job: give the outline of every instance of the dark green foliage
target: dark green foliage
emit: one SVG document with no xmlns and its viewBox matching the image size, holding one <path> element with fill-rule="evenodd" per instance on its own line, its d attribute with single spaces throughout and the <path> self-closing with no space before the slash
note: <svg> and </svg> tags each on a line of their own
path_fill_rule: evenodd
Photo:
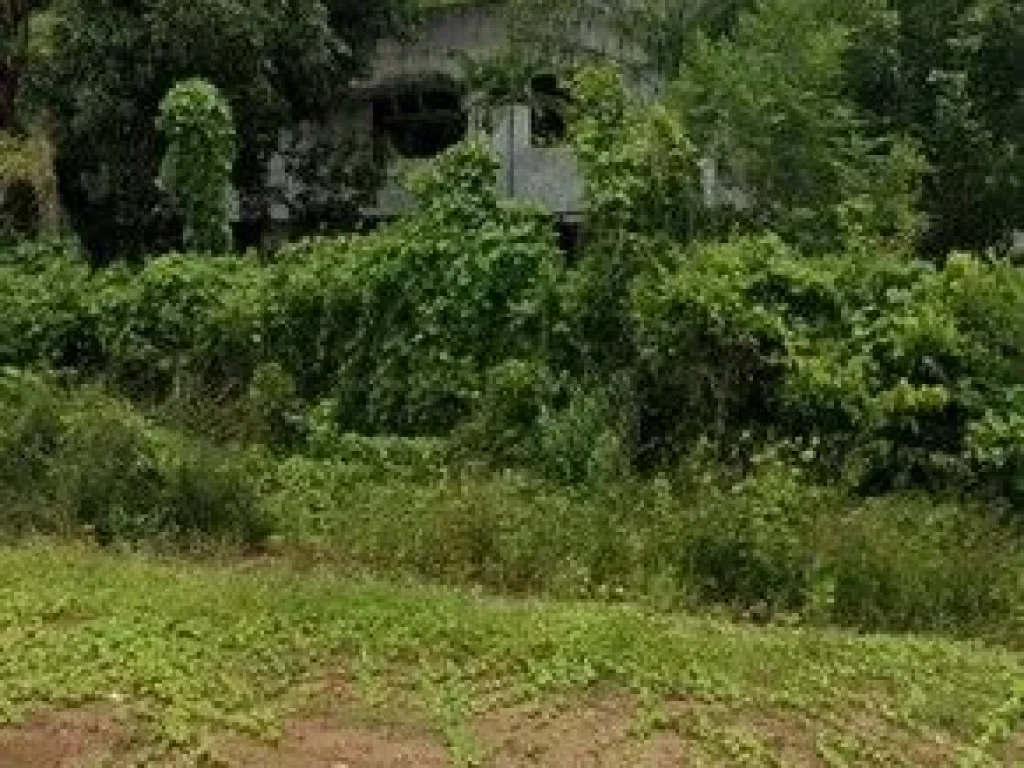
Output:
<svg viewBox="0 0 1024 768">
<path fill-rule="evenodd" d="M 485 148 L 472 144 L 451 150 L 413 184 L 420 210 L 382 236 L 359 277 L 363 282 L 360 328 L 340 366 L 338 399 L 346 421 L 360 427 L 410 433 L 445 431 L 459 422 L 482 390 L 485 371 L 508 358 L 543 354 L 555 316 L 555 281 L 559 259 L 552 231 L 538 212 L 500 202 L 495 191 L 496 162 Z"/>
<path fill-rule="evenodd" d="M 929 488 L 999 485 L 1015 458 L 1008 444 L 991 454 L 979 446 L 1007 440 L 1015 409 L 1013 394 L 1024 384 L 1024 343 L 1018 319 L 1024 316 L 1024 277 L 1018 268 L 957 255 L 941 270 L 884 256 L 811 260 L 801 257 L 775 239 L 760 239 L 697 247 L 681 257 L 676 268 L 663 270 L 637 284 L 635 309 L 646 387 L 643 396 L 653 433 L 676 447 L 706 431 L 727 442 L 744 432 L 759 441 L 785 441 L 791 451 L 832 479 L 845 478 L 862 489 Z"/>
<path fill-rule="evenodd" d="M 419 183 L 420 210 L 392 228 L 361 238 L 308 241 L 290 247 L 266 266 L 249 256 L 212 258 L 176 254 L 152 260 L 139 269 L 116 267 L 91 274 L 84 265 L 55 258 L 40 267 L 18 263 L 0 266 L 0 294 L 12 309 L 0 323 L 0 364 L 75 361 L 85 372 L 100 373 L 139 397 L 166 397 L 184 377 L 204 384 L 216 392 L 241 394 L 260 363 L 275 363 L 294 381 L 297 395 L 307 399 L 330 396 L 336 399 L 338 419 L 348 428 L 415 434 L 446 431 L 465 417 L 482 390 L 486 370 L 509 358 L 543 353 L 557 314 L 555 283 L 559 260 L 553 233 L 538 212 L 499 202 L 494 191 L 495 162 L 483 148 L 471 145 L 450 151 Z"/>
<path fill-rule="evenodd" d="M 280 364 L 271 362 L 260 365 L 253 373 L 245 398 L 245 409 L 253 427 L 253 436 L 266 444 L 286 447 L 296 444 L 303 435 L 301 428 L 306 420 L 304 403 L 297 397 L 296 386 L 293 378 Z"/>
<path fill-rule="evenodd" d="M 522 463 L 531 459 L 536 449 L 535 434 L 538 423 L 555 405 L 559 392 L 558 383 L 550 369 L 543 362 L 512 359 L 488 371 L 485 386 L 475 410 L 473 419 L 461 429 L 460 439 L 465 447 L 502 463 Z"/>
<path fill-rule="evenodd" d="M 257 544 L 269 531 L 256 510 L 256 467 L 248 466 L 250 460 L 155 427 L 130 407 L 97 392 L 87 391 L 72 395 L 40 376 L 7 369 L 0 376 L 0 457 L 3 461 L 2 496 L 15 512 L 0 522 L 4 529 L 67 533 L 86 528 L 103 543 L 159 538 L 186 541 L 195 536 L 224 537 L 245 544 Z"/>
<path fill-rule="evenodd" d="M 643 464 L 677 455 L 702 434 L 733 446 L 733 456 L 747 461 L 761 446 L 776 444 L 829 479 L 842 479 L 864 490 L 955 487 L 1017 499 L 1024 344 L 1018 320 L 1024 313 L 1024 287 L 1019 268 L 957 255 L 942 269 L 869 252 L 809 260 L 774 238 L 744 239 L 644 257 L 644 238 L 625 240 L 633 267 L 616 279 L 586 277 L 610 252 L 594 252 L 565 273 L 540 219 L 492 200 L 475 150 L 452 156 L 440 179 L 466 195 L 459 206 L 425 198 L 424 209 L 395 228 L 361 239 L 313 241 L 291 248 L 269 265 L 247 257 L 207 259 L 178 255 L 155 260 L 136 272 L 121 267 L 92 274 L 76 260 L 52 256 L 0 264 L 6 311 L 0 324 L 2 363 L 68 366 L 104 377 L 142 399 L 161 401 L 190 386 L 212 398 L 245 399 L 254 437 L 285 445 L 302 439 L 312 402 L 330 397 L 329 417 L 340 430 L 442 435 L 474 412 L 470 443 L 499 460 L 532 463 L 568 481 L 586 476 L 594 454 L 622 452 Z M 598 285 L 598 301 L 579 286 Z M 557 275 L 565 275 L 558 307 Z"/>
<path fill-rule="evenodd" d="M 830 0 L 760 0 L 752 10 L 741 14 L 733 34 L 715 39 L 701 34 L 688 46 L 673 98 L 705 157 L 713 161 L 717 170 L 714 192 L 732 223 L 753 231 L 772 231 L 810 250 L 834 249 L 853 236 L 868 236 L 903 248 L 913 243 L 919 224 L 916 205 L 924 163 L 915 147 L 897 132 L 875 133 L 848 92 L 848 62 L 857 40 L 868 37 L 885 16 L 885 2 L 869 0 L 853 3 Z"/>
<path fill-rule="evenodd" d="M 42 363 L 60 367 L 82 365 L 93 362 L 95 332 L 90 331 L 83 304 L 85 297 L 83 289 L 90 279 L 90 270 L 71 243 L 41 243 L 22 245 L 3 251 L 0 257 L 0 293 L 3 309 L 0 313 L 0 365 L 14 365 Z"/>
<path fill-rule="evenodd" d="M 1005 247 L 1011 231 L 1024 227 L 1021 211 L 1024 207 L 1024 119 L 1020 84 L 1024 79 L 1024 8 L 1020 3 L 997 0 L 895 0 L 889 19 L 855 42 L 848 83 L 858 102 L 870 111 L 876 132 L 902 131 L 914 136 L 921 144 L 931 165 L 920 205 L 928 219 L 921 245 L 932 255 L 940 258 L 953 248 Z"/>
<path fill-rule="evenodd" d="M 347 0 L 292 0 L 286 4 L 270 0 L 198 0 L 186 4 L 175 0 L 54 0 L 46 29 L 45 52 L 29 72 L 28 102 L 50 108 L 55 118 L 63 198 L 79 232 L 98 261 L 106 262 L 114 256 L 147 254 L 172 245 L 178 228 L 153 183 L 163 150 L 153 121 L 161 99 L 174 84 L 186 78 L 202 77 L 217 85 L 233 108 L 239 130 L 239 158 L 234 180 L 242 195 L 244 214 L 257 221 L 265 217 L 270 198 L 265 169 L 271 153 L 278 147 L 280 130 L 307 118 L 323 118 L 347 96 L 349 82 L 364 68 L 380 38 L 404 28 L 415 6 L 405 0 L 352 3 Z"/>
<path fill-rule="evenodd" d="M 584 484 L 614 480 L 627 475 L 630 462 L 625 437 L 629 434 L 622 422 L 626 402 L 620 387 L 594 380 L 585 385 L 554 374 L 543 362 L 513 359 L 489 371 L 485 388 L 472 416 L 455 434 L 456 442 L 470 457 L 483 458 L 496 465 L 527 467 L 539 475 L 566 484 Z"/>
</svg>

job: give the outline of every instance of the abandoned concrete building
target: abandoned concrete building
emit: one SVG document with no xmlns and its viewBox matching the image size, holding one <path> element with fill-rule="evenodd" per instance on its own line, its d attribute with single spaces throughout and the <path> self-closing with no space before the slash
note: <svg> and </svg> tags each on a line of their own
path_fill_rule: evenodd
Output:
<svg viewBox="0 0 1024 768">
<path fill-rule="evenodd" d="M 583 182 L 573 154 L 566 141 L 564 106 L 569 99 L 555 70 L 537 72 L 528 84 L 529 98 L 493 100 L 472 92 L 467 85 L 467 67 L 508 50 L 509 40 L 507 19 L 503 3 L 485 0 L 446 2 L 426 13 L 420 27 L 407 39 L 382 41 L 368 75 L 354 84 L 358 99 L 326 129 L 385 140 L 393 159 L 375 201 L 363 211 L 369 219 L 387 219 L 408 208 L 410 200 L 400 181 L 409 166 L 436 155 L 472 134 L 490 142 L 500 163 L 498 187 L 508 197 L 537 203 L 563 223 L 578 222 L 583 212 Z M 580 29 L 579 49 L 617 61 L 631 55 L 613 34 L 600 32 L 596 25 Z M 299 192 L 279 161 L 271 164 L 271 182 L 287 196 Z M 279 203 L 270 212 L 280 222 L 288 218 L 288 205 Z M 285 142 L 299 141 L 294 134 L 284 138 Z"/>
</svg>

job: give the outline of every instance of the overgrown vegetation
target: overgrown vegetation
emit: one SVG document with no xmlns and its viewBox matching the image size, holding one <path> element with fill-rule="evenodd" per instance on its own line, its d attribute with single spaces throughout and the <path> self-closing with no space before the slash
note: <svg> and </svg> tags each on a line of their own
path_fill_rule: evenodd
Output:
<svg viewBox="0 0 1024 768">
<path fill-rule="evenodd" d="M 232 198 L 231 172 L 237 151 L 235 128 L 230 107 L 212 84 L 198 78 L 176 84 L 161 101 L 157 124 L 169 144 L 161 165 L 159 178 L 162 185 L 179 206 L 185 222 L 183 241 L 186 249 L 195 251 L 226 252 L 231 250 L 232 242 L 230 225 Z"/>
<path fill-rule="evenodd" d="M 773 235 L 673 246 L 645 259 L 658 240 L 643 221 L 606 220 L 592 252 L 571 268 L 563 263 L 539 214 L 498 200 L 492 187 L 493 162 L 482 148 L 471 144 L 448 153 L 417 185 L 421 207 L 403 222 L 370 236 L 295 243 L 264 263 L 253 257 L 167 256 L 142 266 L 94 271 L 61 250 L 23 249 L 2 266 L 9 292 L 0 340 L 7 364 L 46 363 L 128 394 L 151 414 L 147 419 L 98 394 L 65 393 L 11 373 L 8 399 L 35 388 L 53 422 L 14 421 L 6 429 L 12 456 L 53 455 L 43 463 L 9 464 L 32 489 L 52 489 L 40 506 L 111 539 L 200 532 L 235 535 L 254 543 L 271 533 L 379 574 L 402 573 L 517 592 L 664 597 L 671 604 L 711 603 L 871 628 L 988 632 L 1008 637 L 1019 628 L 1020 580 L 1020 404 L 1024 284 L 1016 267 L 959 254 L 941 268 L 867 248 L 839 256 L 805 256 Z M 370 440 L 359 449 L 347 433 L 445 439 L 426 443 Z M 260 444 L 271 451 L 248 465 L 228 443 Z M 501 480 L 503 467 L 547 479 Z M 206 435 L 182 439 L 160 423 Z M 607 271 L 597 266 L 608 258 L 629 260 Z M 35 413 L 13 398 L 9 413 Z M 123 446 L 110 455 L 96 447 L 105 441 Z M 417 470 L 403 480 L 403 454 Z"/>
<path fill-rule="evenodd" d="M 267 534 L 266 524 L 258 518 L 256 487 L 257 474 L 246 464 L 246 457 L 219 450 L 155 426 L 129 406 L 89 390 L 70 397 L 51 382 L 34 375 L 10 370 L 0 373 L 0 476 L 5 509 L 4 526 L 8 531 L 71 534 L 86 530 L 105 543 L 165 538 L 186 541 L 198 535 L 229 538 L 254 544 Z"/>
<path fill-rule="evenodd" d="M 302 0 L 296 26 L 272 3 L 223 40 L 229 3 L 207 0 L 190 10 L 146 2 L 143 9 L 61 0 L 44 29 L 58 44 L 32 88 L 52 88 L 63 186 L 93 190 L 72 202 L 73 218 L 104 212 L 75 238 L 27 239 L 0 248 L 0 534 L 17 541 L 39 536 L 94 539 L 110 549 L 221 552 L 313 561 L 337 574 L 235 576 L 195 571 L 200 591 L 226 586 L 258 607 L 233 634 L 218 615 L 195 636 L 255 650 L 264 684 L 224 698 L 205 689 L 218 659 L 251 669 L 221 646 L 209 659 L 179 658 L 202 672 L 195 685 L 144 666 L 75 679 L 43 676 L 29 659 L 0 670 L 16 693 L 0 695 L 0 718 L 42 699 L 89 699 L 101 685 L 128 685 L 171 742 L 187 743 L 205 725 L 263 726 L 257 697 L 273 698 L 336 653 L 384 664 L 407 662 L 429 638 L 455 644 L 429 617 L 409 628 L 388 618 L 410 602 L 378 588 L 344 587 L 335 578 L 412 579 L 509 595 L 626 603 L 652 611 L 712 611 L 765 623 L 940 634 L 1003 646 L 1003 651 L 966 650 L 942 641 L 906 641 L 915 649 L 1004 664 L 982 696 L 954 702 L 955 672 L 923 725 L 950 727 L 964 764 L 997 760 L 1020 716 L 1019 695 L 1001 682 L 1017 670 L 1024 620 L 1024 275 L 1008 246 L 1020 176 L 1013 95 L 1002 80 L 1020 44 L 1017 13 L 980 0 L 933 29 L 921 3 L 767 0 L 678 15 L 656 1 L 628 20 L 638 45 L 690 40 L 684 51 L 645 50 L 680 71 L 659 101 L 635 87 L 635 74 L 593 62 L 573 69 L 570 140 L 586 184 L 587 212 L 580 249 L 563 253 L 546 212 L 500 196 L 494 180 L 500 164 L 478 137 L 448 149 L 409 181 L 416 207 L 368 233 L 294 240 L 273 251 L 231 252 L 229 192 L 236 181 L 242 206 L 265 206 L 262 165 L 286 120 L 319 114 L 340 93 L 318 81 L 346 82 L 369 52 L 343 43 L 354 28 L 378 35 L 402 25 L 402 2 L 348 16 L 340 5 Z M 447 602 L 441 608 L 480 630 L 463 649 L 499 666 L 477 677 L 441 674 L 463 651 L 419 658 L 431 683 L 473 689 L 496 677 L 544 692 L 604 682 L 679 695 L 677 625 L 643 617 L 653 640 L 636 635 L 636 609 L 580 608 L 538 642 L 566 645 L 566 654 L 517 653 L 502 624 Z M 50 547 L 0 552 L 0 570 L 64 560 L 100 570 L 105 591 L 122 589 L 108 555 Z M 152 207 L 158 174 L 186 218 L 185 251 L 140 256 L 164 241 L 167 212 Z M 33 626 L 66 608 L 26 609 L 15 596 L 14 620 L 0 627 L 19 649 Z M 959 215 L 942 185 L 958 172 L 984 185 L 965 198 L 990 207 Z M 865 702 L 906 676 L 869 652 Z M 850 640 L 795 633 L 779 646 L 830 654 Z M 889 104 L 875 88 L 888 61 L 910 104 Z M 143 38 L 154 42 L 147 65 L 129 73 L 119 55 Z M 123 621 L 118 612 L 92 636 L 77 623 L 66 637 L 106 643 Z M 173 621 L 195 622 L 195 605 L 167 592 Z M 827 685 L 809 692 L 802 677 L 794 696 L 819 714 Z M 536 49 L 505 74 L 520 87 L 530 81 Z M 71 646 L 46 629 L 46 648 L 67 666 Z M 194 68 L 177 26 L 206 41 Z M 124 568 L 161 583 L 161 569 L 129 558 Z M 282 589 L 280 624 L 264 622 L 273 590 Z M 97 77 L 86 98 L 68 95 L 80 76 Z M 914 722 L 915 704 L 898 697 L 893 716 Z M 962 716 L 995 711 L 979 735 Z M 340 595 L 357 600 L 352 611 L 321 607 Z M 763 703 L 742 673 L 740 699 Z M 170 140 L 161 174 L 156 127 Z M 205 80 L 178 81 L 186 60 Z M 126 135 L 141 144 L 138 156 L 122 157 Z M 77 592 L 69 612 L 97 608 Z M 982 148 L 962 164 L 951 147 Z M 603 0 L 575 9 L 608 13 Z M 131 590 L 116 610 L 136 609 Z"/>
</svg>

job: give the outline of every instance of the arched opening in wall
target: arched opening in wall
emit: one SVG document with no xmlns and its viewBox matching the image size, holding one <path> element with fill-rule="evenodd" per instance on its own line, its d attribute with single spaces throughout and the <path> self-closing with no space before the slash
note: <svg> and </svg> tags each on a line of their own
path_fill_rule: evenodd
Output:
<svg viewBox="0 0 1024 768">
<path fill-rule="evenodd" d="M 541 74 L 532 78 L 530 85 L 531 99 L 531 141 L 534 147 L 551 147 L 566 143 L 568 132 L 567 112 L 571 101 L 570 93 L 559 85 L 557 77 L 553 74 Z"/>
<path fill-rule="evenodd" d="M 373 133 L 375 137 L 386 142 L 401 156 L 407 158 L 429 158 L 437 155 L 466 137 L 469 125 L 468 115 L 463 107 L 461 92 L 455 82 L 448 78 L 432 78 L 403 84 L 378 93 L 372 100 Z"/>
</svg>

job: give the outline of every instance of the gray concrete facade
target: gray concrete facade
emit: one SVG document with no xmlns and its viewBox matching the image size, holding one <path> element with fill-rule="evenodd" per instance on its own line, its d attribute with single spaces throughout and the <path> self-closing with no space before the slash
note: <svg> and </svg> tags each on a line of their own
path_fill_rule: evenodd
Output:
<svg viewBox="0 0 1024 768">
<path fill-rule="evenodd" d="M 509 43 L 505 13 L 500 3 L 484 2 L 431 11 L 409 39 L 381 41 L 368 75 L 352 84 L 360 98 L 326 126 L 299 126 L 281 136 L 281 156 L 275 157 L 269 169 L 270 184 L 286 198 L 299 194 L 297 183 L 288 177 L 282 157 L 286 151 L 306 143 L 304 138 L 323 130 L 351 131 L 371 139 L 380 131 L 376 123 L 374 99 L 432 82 L 449 82 L 459 96 L 467 125 L 461 137 L 473 136 L 492 145 L 500 165 L 498 188 L 506 197 L 536 203 L 562 220 L 575 221 L 583 215 L 584 185 L 575 156 L 564 141 L 537 140 L 534 108 L 524 103 L 496 104 L 467 91 L 466 80 L 467 61 L 480 61 L 507 50 Z M 411 159 L 398 157 L 389 169 L 375 203 L 364 211 L 368 218 L 390 218 L 409 208 L 413 202 L 401 183 L 408 172 L 428 158 L 422 157 Z M 581 46 L 589 51 L 616 58 L 624 55 L 615 37 L 593 29 L 581 30 Z M 279 204 L 272 206 L 271 218 L 284 223 L 288 218 L 288 205 Z"/>
</svg>

